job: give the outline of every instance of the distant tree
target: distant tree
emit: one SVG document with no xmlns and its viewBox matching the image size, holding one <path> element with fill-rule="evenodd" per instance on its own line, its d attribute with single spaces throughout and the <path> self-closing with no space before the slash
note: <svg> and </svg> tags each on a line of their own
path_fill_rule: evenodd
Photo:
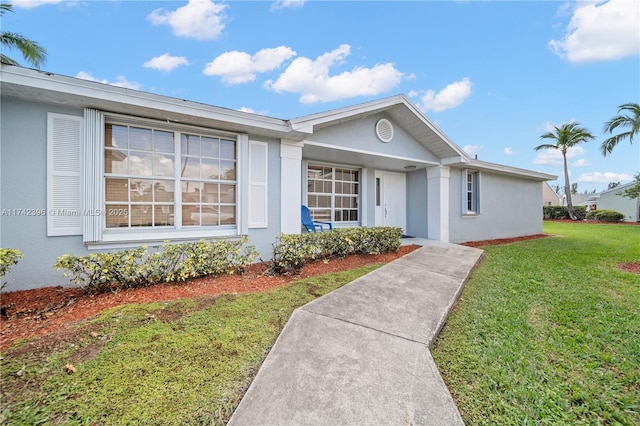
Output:
<svg viewBox="0 0 640 426">
<path fill-rule="evenodd" d="M 14 48 L 20 51 L 25 61 L 37 68 L 40 68 L 46 60 L 47 53 L 45 49 L 37 43 L 19 34 L 10 32 L 0 31 L 0 45 L 4 48 L 12 49 Z M 0 52 L 0 62 L 11 65 L 19 65 L 18 61 L 11 58 Z M 0 3 L 0 17 L 6 12 L 13 12 L 13 5 L 5 3 Z"/>
<path fill-rule="evenodd" d="M 572 183 L 571 186 L 571 191 L 570 191 L 572 195 L 574 195 L 578 193 L 578 183 Z"/>
<path fill-rule="evenodd" d="M 630 143 L 633 143 L 634 135 L 640 133 L 640 105 L 637 103 L 626 103 L 618 107 L 618 115 L 613 118 L 605 124 L 604 131 L 611 134 L 619 127 L 630 129 L 628 130 L 613 136 L 605 140 L 601 145 L 601 151 L 604 156 L 611 153 L 613 149 L 617 146 L 620 141 L 628 138 Z M 623 111 L 629 113 L 626 115 L 622 114 Z"/>
<path fill-rule="evenodd" d="M 615 194 L 619 195 L 632 199 L 638 198 L 640 195 L 640 173 L 639 173 L 634 176 L 634 183 L 636 184 L 631 187 L 617 193 Z"/>
<path fill-rule="evenodd" d="M 562 192 L 561 187 L 559 184 L 556 184 L 556 186 L 554 188 L 555 193 L 559 195 Z"/>
<path fill-rule="evenodd" d="M 567 207 L 571 220 L 577 220 L 577 216 L 571 200 L 571 185 L 569 180 L 569 176 L 566 156 L 568 149 L 577 145 L 595 138 L 589 131 L 584 128 L 579 127 L 579 123 L 569 123 L 554 127 L 554 131 L 546 133 L 540 136 L 541 139 L 551 139 L 555 141 L 555 144 L 542 144 L 533 148 L 537 151 L 544 149 L 557 149 L 561 151 L 563 158 L 565 183 L 564 190 L 567 200 Z"/>
<path fill-rule="evenodd" d="M 617 187 L 622 183 L 618 182 L 609 182 L 607 189 L 608 190 L 609 190 L 613 189 Z"/>
</svg>

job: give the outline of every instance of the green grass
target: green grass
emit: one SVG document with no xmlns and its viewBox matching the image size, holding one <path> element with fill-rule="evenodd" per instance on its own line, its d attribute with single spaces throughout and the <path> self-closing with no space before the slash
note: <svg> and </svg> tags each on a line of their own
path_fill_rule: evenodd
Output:
<svg viewBox="0 0 640 426">
<path fill-rule="evenodd" d="M 224 295 L 217 298 L 184 300 L 162 303 L 125 305 L 104 312 L 90 323 L 79 328 L 71 338 L 51 346 L 39 346 L 37 351 L 16 347 L 3 354 L 1 383 L 3 396 L 0 424 L 30 425 L 41 424 L 102 424 L 107 425 L 140 424 L 175 425 L 225 424 L 294 309 L 371 271 L 381 265 L 373 265 L 341 273 L 323 275 L 298 281 L 285 287 L 267 292 L 238 295 Z M 75 373 L 66 372 L 63 367 L 70 362 L 76 369 Z"/>
<path fill-rule="evenodd" d="M 433 349 L 433 355 L 467 425 L 488 424 L 611 424 L 640 425 L 640 275 L 618 270 L 617 263 L 640 262 L 640 226 L 602 225 L 545 222 L 544 231 L 559 236 L 507 245 L 483 247 L 487 256 L 473 274 Z"/>
</svg>

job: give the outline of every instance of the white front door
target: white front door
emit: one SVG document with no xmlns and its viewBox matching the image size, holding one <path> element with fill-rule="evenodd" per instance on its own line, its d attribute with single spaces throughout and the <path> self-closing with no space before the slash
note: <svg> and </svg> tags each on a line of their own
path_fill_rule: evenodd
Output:
<svg viewBox="0 0 640 426">
<path fill-rule="evenodd" d="M 388 172 L 375 171 L 375 201 L 376 205 L 375 212 L 375 222 L 376 226 L 387 226 L 400 227 L 404 233 L 406 226 L 406 183 L 405 174 Z"/>
</svg>

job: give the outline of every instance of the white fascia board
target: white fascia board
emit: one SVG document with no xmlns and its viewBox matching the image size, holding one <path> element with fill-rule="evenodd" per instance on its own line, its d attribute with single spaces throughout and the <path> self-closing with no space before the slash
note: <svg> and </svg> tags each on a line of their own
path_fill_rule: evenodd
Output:
<svg viewBox="0 0 640 426">
<path fill-rule="evenodd" d="M 328 149 L 338 151 L 350 152 L 365 155 L 376 157 L 385 158 L 410 162 L 419 164 L 427 166 L 434 166 L 441 164 L 433 161 L 431 161 L 418 159 L 414 158 L 385 154 L 374 151 L 370 151 L 359 149 L 348 148 L 335 145 L 305 140 L 304 145 L 314 146 Z"/>
<path fill-rule="evenodd" d="M 291 126 L 293 130 L 303 130 L 312 134 L 313 128 L 317 125 L 335 121 L 339 121 L 352 116 L 376 112 L 404 102 L 407 99 L 402 95 L 397 95 L 391 97 L 364 103 L 327 111 L 308 115 L 300 117 L 290 120 Z"/>
<path fill-rule="evenodd" d="M 62 96 L 67 95 L 71 97 L 81 98 L 85 105 L 93 100 L 174 113 L 227 122 L 237 125 L 262 129 L 273 132 L 288 134 L 292 129 L 286 120 L 278 119 L 209 105 L 115 86 L 107 84 L 12 66 L 3 65 L 0 73 L 3 95 L 13 95 L 19 97 L 20 92 L 48 92 Z"/>
<path fill-rule="evenodd" d="M 440 164 L 443 165 L 451 165 L 460 164 L 464 165 L 468 164 L 470 161 L 469 157 L 463 156 L 458 156 L 454 157 L 449 157 L 441 159 Z"/>
<path fill-rule="evenodd" d="M 469 168 L 475 168 L 475 169 L 493 172 L 499 174 L 511 175 L 541 181 L 553 180 L 557 179 L 557 176 L 553 175 L 504 165 L 471 159 L 468 165 Z"/>
</svg>

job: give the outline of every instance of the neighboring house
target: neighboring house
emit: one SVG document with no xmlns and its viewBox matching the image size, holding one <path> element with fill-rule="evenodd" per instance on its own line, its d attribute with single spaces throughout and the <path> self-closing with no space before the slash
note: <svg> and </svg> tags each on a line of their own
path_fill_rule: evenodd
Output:
<svg viewBox="0 0 640 426">
<path fill-rule="evenodd" d="M 614 210 L 624 214 L 625 218 L 624 220 L 628 222 L 636 222 L 640 221 L 640 202 L 637 197 L 633 199 L 628 198 L 621 195 L 619 193 L 635 185 L 635 181 L 599 193 L 598 202 L 597 206 L 599 210 Z"/>
<path fill-rule="evenodd" d="M 586 207 L 590 210 L 596 209 L 597 205 L 597 199 L 598 195 L 594 193 L 588 194 L 571 194 L 572 206 L 582 206 Z M 566 196 L 562 194 L 561 201 L 561 205 L 566 207 L 567 203 Z"/>
<path fill-rule="evenodd" d="M 448 242 L 457 242 L 521 236 L 542 233 L 541 183 L 556 176 L 471 159 L 404 96 L 395 96 L 287 121 L 14 66 L 1 65 L 0 246 L 21 250 L 24 256 L 7 277 L 7 291 L 54 285 L 69 285 L 69 280 L 51 266 L 61 254 L 84 255 L 92 251 L 161 244 L 164 240 L 179 241 L 246 235 L 267 260 L 280 233 L 301 233 L 300 205 L 307 204 L 317 220 L 331 220 L 335 226 L 400 226 L 405 234 Z"/>
<path fill-rule="evenodd" d="M 554 190 L 546 180 L 542 184 L 542 198 L 543 206 L 556 206 L 561 205 L 562 201 L 562 197 L 558 194 Z"/>
</svg>

